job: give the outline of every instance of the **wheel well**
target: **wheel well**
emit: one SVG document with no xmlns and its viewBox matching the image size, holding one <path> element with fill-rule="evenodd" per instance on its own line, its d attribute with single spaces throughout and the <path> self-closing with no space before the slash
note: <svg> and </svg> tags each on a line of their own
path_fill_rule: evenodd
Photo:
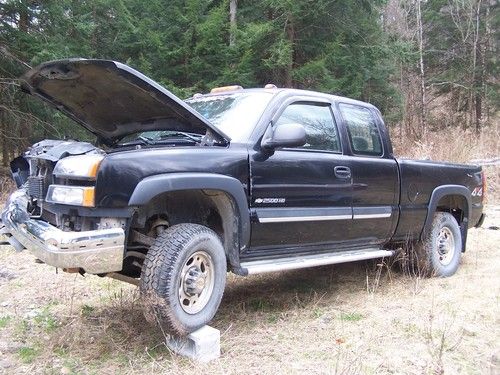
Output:
<svg viewBox="0 0 500 375">
<path fill-rule="evenodd" d="M 452 214 L 460 225 L 462 224 L 468 213 L 467 212 L 468 208 L 467 201 L 465 197 L 461 195 L 447 195 L 442 197 L 439 201 L 437 205 L 436 211 L 444 212 L 448 212 Z"/>
<path fill-rule="evenodd" d="M 144 234 L 150 234 L 151 225 L 159 218 L 164 221 L 168 222 L 169 226 L 182 223 L 193 223 L 207 226 L 219 235 L 223 243 L 228 260 L 230 257 L 230 253 L 239 249 L 239 216 L 235 201 L 226 192 L 218 190 L 197 189 L 195 190 L 185 190 L 168 192 L 156 196 L 146 205 L 139 208 L 134 217 L 131 228 L 143 233 Z"/>
</svg>

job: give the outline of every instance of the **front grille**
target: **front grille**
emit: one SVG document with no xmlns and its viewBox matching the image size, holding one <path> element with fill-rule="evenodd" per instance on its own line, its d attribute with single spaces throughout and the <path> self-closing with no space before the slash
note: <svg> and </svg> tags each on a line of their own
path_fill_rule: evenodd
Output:
<svg viewBox="0 0 500 375">
<path fill-rule="evenodd" d="M 45 199 L 44 198 L 44 177 L 38 176 L 30 176 L 28 179 L 28 194 L 32 197 L 41 200 Z"/>
</svg>

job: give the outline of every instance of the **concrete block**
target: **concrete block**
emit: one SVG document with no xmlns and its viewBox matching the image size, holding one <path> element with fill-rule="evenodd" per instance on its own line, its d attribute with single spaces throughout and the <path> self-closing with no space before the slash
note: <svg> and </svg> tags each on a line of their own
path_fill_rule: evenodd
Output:
<svg viewBox="0 0 500 375">
<path fill-rule="evenodd" d="M 206 325 L 193 332 L 186 337 L 182 338 L 174 337 L 170 337 L 167 341 L 167 346 L 175 353 L 200 362 L 208 362 L 220 357 L 220 331 L 212 327 Z"/>
</svg>

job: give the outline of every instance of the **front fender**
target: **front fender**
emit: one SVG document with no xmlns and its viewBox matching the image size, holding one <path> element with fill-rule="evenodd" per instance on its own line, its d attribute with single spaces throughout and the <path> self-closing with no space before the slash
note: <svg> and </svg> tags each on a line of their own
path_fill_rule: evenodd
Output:
<svg viewBox="0 0 500 375">
<path fill-rule="evenodd" d="M 219 190 L 225 192 L 233 199 L 237 206 L 240 218 L 240 229 L 239 238 L 240 250 L 248 246 L 250 238 L 250 218 L 246 194 L 240 181 L 232 177 L 220 174 L 202 173 L 167 173 L 148 177 L 139 182 L 132 194 L 128 203 L 129 206 L 141 206 L 147 204 L 152 199 L 160 194 L 168 192 L 184 190 L 199 190 L 203 189 L 212 190 Z"/>
</svg>

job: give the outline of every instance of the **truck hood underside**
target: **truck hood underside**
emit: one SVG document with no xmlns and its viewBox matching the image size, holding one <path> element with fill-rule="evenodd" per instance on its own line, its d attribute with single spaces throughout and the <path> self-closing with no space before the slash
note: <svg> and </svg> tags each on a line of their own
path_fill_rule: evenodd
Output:
<svg viewBox="0 0 500 375">
<path fill-rule="evenodd" d="M 154 81 L 126 65 L 117 62 L 106 60 L 68 59 L 48 62 L 30 70 L 21 78 L 23 90 L 42 99 L 61 111 L 99 137 L 110 143 L 128 134 L 151 130 L 169 130 L 191 132 L 202 134 L 209 130 L 222 140 L 229 141 L 228 137 L 180 99 Z"/>
</svg>

